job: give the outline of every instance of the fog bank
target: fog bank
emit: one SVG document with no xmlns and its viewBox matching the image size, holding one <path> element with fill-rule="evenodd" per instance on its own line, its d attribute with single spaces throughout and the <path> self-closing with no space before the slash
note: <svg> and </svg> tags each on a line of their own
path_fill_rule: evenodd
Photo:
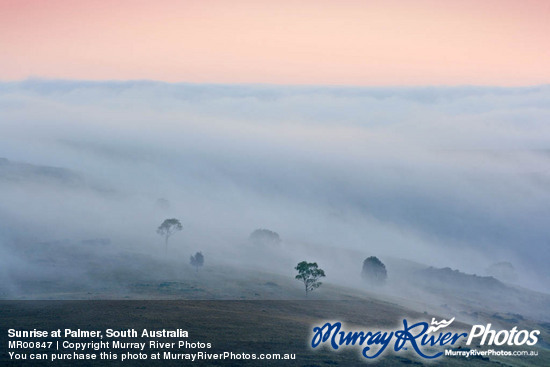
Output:
<svg viewBox="0 0 550 367">
<path fill-rule="evenodd" d="M 518 284 L 540 290 L 549 291 L 550 227 L 550 87 L 510 88 L 457 87 L 451 88 L 353 88 L 167 84 L 154 82 L 91 82 L 32 80 L 0 84 L 0 158 L 0 238 L 0 277 L 9 280 L 11 272 L 26 266 L 25 257 L 12 251 L 18 244 L 108 238 L 113 247 L 144 254 L 158 254 L 164 244 L 155 231 L 164 218 L 178 218 L 185 228 L 169 241 L 173 251 L 184 258 L 202 249 L 214 262 L 249 265 L 257 255 L 243 250 L 249 234 L 256 228 L 268 228 L 280 234 L 283 242 L 274 271 L 285 275 L 294 260 L 322 258 L 333 274 L 353 260 L 344 256 L 337 264 L 339 248 L 364 258 L 371 255 L 402 258 L 440 267 L 447 266 L 482 275 L 490 265 L 504 260 L 513 264 L 519 275 Z"/>
</svg>

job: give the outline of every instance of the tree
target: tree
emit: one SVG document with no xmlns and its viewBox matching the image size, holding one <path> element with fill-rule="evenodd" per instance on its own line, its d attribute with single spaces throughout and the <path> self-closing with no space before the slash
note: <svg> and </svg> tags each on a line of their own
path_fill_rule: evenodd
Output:
<svg viewBox="0 0 550 367">
<path fill-rule="evenodd" d="M 164 198 L 158 198 L 156 202 L 157 207 L 161 209 L 166 210 L 170 208 L 170 204 L 169 200 L 168 200 Z"/>
<path fill-rule="evenodd" d="M 204 257 L 201 252 L 197 252 L 195 255 L 190 257 L 190 264 L 195 267 L 197 272 L 198 272 L 200 266 L 201 268 L 204 264 Z"/>
<path fill-rule="evenodd" d="M 372 256 L 365 259 L 363 263 L 362 272 L 362 277 L 368 282 L 375 285 L 379 285 L 384 284 L 387 278 L 387 273 L 385 265 L 375 256 Z"/>
<path fill-rule="evenodd" d="M 317 263 L 308 263 L 307 261 L 299 262 L 295 268 L 298 272 L 295 278 L 302 281 L 304 283 L 306 295 L 310 292 L 319 287 L 322 283 L 318 280 L 323 277 L 325 277 L 325 272 L 321 269 L 319 269 Z"/>
<path fill-rule="evenodd" d="M 173 218 L 171 219 L 167 219 L 158 227 L 157 232 L 157 233 L 165 238 L 165 252 L 167 252 L 168 242 L 169 237 L 173 235 L 176 231 L 181 231 L 183 227 L 178 219 Z"/>
<path fill-rule="evenodd" d="M 495 263 L 489 266 L 486 271 L 489 275 L 494 277 L 502 281 L 507 282 L 514 282 L 518 280 L 518 276 L 514 267 L 511 262 L 504 261 L 502 262 Z"/>
<path fill-rule="evenodd" d="M 248 239 L 253 243 L 257 245 L 264 245 L 279 244 L 281 241 L 279 234 L 273 231 L 266 229 L 257 229 L 251 233 Z"/>
</svg>

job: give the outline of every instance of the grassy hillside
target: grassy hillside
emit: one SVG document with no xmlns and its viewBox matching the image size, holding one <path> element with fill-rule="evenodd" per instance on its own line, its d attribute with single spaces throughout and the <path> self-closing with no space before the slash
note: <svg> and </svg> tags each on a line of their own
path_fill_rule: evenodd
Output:
<svg viewBox="0 0 550 367">
<path fill-rule="evenodd" d="M 308 346 L 311 328 L 328 318 L 371 329 L 393 325 L 405 314 L 410 319 L 426 319 L 431 316 L 417 313 L 392 304 L 374 299 L 349 301 L 158 301 L 44 301 L 40 302 L 6 301 L 1 302 L 0 325 L 5 328 L 16 320 L 20 328 L 57 328 L 61 322 L 66 327 L 104 329 L 118 326 L 122 329 L 127 327 L 140 328 L 182 328 L 189 331 L 189 341 L 201 341 L 213 343 L 212 351 L 226 351 L 256 353 L 296 353 L 296 361 L 287 364 L 276 361 L 261 363 L 267 366 L 293 365 L 298 366 L 346 366 L 359 365 L 364 362 L 357 349 L 352 349 L 336 352 L 320 348 L 312 351 Z M 544 366 L 550 364 L 550 354 L 542 349 L 538 357 L 526 358 L 476 358 L 472 360 L 448 357 L 440 360 L 446 366 Z M 397 354 L 386 353 L 376 361 L 376 366 L 421 365 L 425 362 L 412 354 L 406 352 Z M 259 365 L 253 362 L 225 361 L 221 363 L 204 362 L 198 365 Z M 11 366 L 7 359 L 7 352 L 3 350 L 0 359 L 4 365 Z M 181 365 L 182 361 L 162 361 L 164 365 Z M 468 328 L 462 324 L 456 324 L 455 327 Z M 73 365 L 61 362 L 55 365 Z"/>
</svg>

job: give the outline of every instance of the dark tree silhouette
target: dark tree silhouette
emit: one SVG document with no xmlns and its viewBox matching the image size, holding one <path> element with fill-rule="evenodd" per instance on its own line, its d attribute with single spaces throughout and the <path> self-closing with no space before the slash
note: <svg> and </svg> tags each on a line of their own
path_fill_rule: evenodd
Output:
<svg viewBox="0 0 550 367">
<path fill-rule="evenodd" d="M 310 292 L 317 288 L 323 283 L 319 281 L 320 278 L 325 277 L 325 272 L 321 269 L 319 269 L 317 263 L 310 263 L 303 261 L 299 263 L 295 268 L 298 272 L 295 278 L 302 281 L 304 283 L 306 295 Z"/>
<path fill-rule="evenodd" d="M 169 237 L 173 235 L 176 231 L 181 231 L 183 227 L 178 219 L 173 218 L 171 219 L 166 219 L 157 229 L 157 233 L 165 238 L 165 252 L 167 252 L 168 242 Z"/>
<path fill-rule="evenodd" d="M 380 285 L 384 284 L 387 278 L 387 273 L 385 265 L 375 256 L 372 256 L 365 259 L 363 263 L 362 271 L 361 275 L 369 284 L 376 285 Z"/>
<path fill-rule="evenodd" d="M 260 245 L 268 245 L 279 244 L 281 241 L 279 234 L 273 231 L 266 229 L 257 229 L 250 234 L 249 239 L 253 244 Z"/>
<path fill-rule="evenodd" d="M 197 272 L 198 272 L 200 266 L 201 268 L 204 264 L 204 257 L 201 252 L 197 252 L 195 255 L 190 257 L 190 264 L 195 267 Z"/>
</svg>

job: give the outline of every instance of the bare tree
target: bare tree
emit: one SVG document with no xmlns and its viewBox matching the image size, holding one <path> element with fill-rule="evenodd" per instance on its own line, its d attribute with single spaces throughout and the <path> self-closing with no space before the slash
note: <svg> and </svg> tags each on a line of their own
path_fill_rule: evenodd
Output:
<svg viewBox="0 0 550 367">
<path fill-rule="evenodd" d="M 178 231 L 181 231 L 183 227 L 178 219 L 173 218 L 171 219 L 166 219 L 157 229 L 157 233 L 165 238 L 165 251 L 167 254 L 168 240 L 170 236 L 171 236 Z"/>
</svg>

